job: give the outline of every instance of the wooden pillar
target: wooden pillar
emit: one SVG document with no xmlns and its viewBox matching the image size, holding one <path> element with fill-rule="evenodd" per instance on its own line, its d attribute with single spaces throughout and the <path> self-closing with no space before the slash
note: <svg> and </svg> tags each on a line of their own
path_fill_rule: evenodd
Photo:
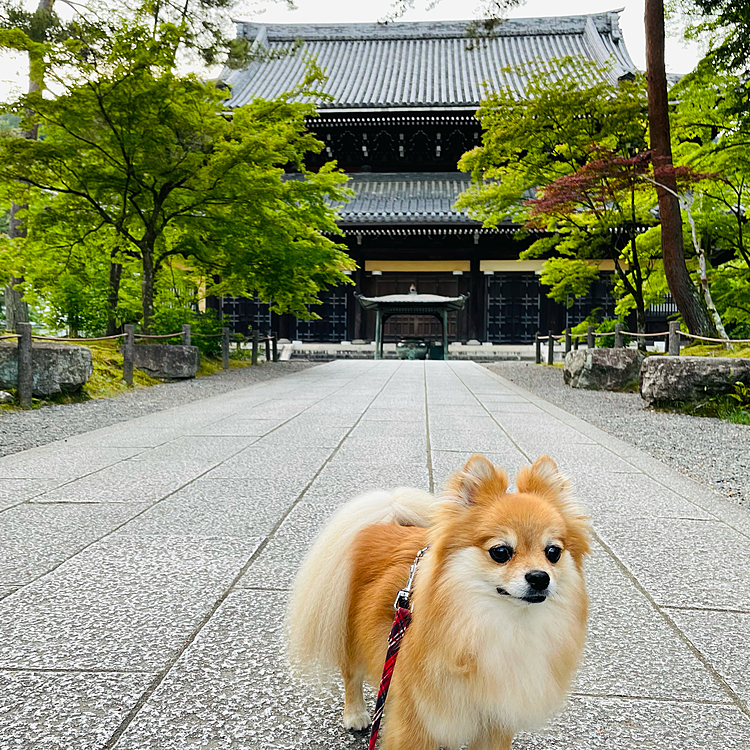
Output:
<svg viewBox="0 0 750 750">
<path fill-rule="evenodd" d="M 480 270 L 480 261 L 479 257 L 473 257 L 470 262 L 469 288 L 468 313 L 469 324 L 468 329 L 468 338 L 481 341 L 486 340 L 486 333 L 483 329 L 484 317 L 483 313 L 485 292 L 485 278 Z"/>
<path fill-rule="evenodd" d="M 540 333 L 538 330 L 535 334 L 535 364 L 541 364 L 541 346 Z"/>
<path fill-rule="evenodd" d="M 222 364 L 223 370 L 227 371 L 229 368 L 229 327 L 222 327 Z"/>
<path fill-rule="evenodd" d="M 595 347 L 595 335 L 594 337 L 595 329 L 593 326 L 588 326 L 587 331 L 587 346 L 590 350 Z"/>
<path fill-rule="evenodd" d="M 374 360 L 382 359 L 382 341 L 383 335 L 382 314 L 380 309 L 376 309 L 375 350 Z"/>
<path fill-rule="evenodd" d="M 615 325 L 614 348 L 622 348 L 624 345 L 622 330 L 622 324 L 618 323 Z"/>
<path fill-rule="evenodd" d="M 267 334 L 265 341 L 265 359 L 267 363 L 271 361 L 271 334 L 270 330 Z"/>
<path fill-rule="evenodd" d="M 551 366 L 554 362 L 554 344 L 555 342 L 553 330 L 549 330 L 548 335 L 548 345 L 547 360 L 547 364 Z"/>
<path fill-rule="evenodd" d="M 681 340 L 680 333 L 680 322 L 674 321 L 669 323 L 669 345 L 668 356 L 680 356 L 680 351 Z"/>
<path fill-rule="evenodd" d="M 257 328 L 254 328 L 252 332 L 251 364 L 253 366 L 257 365 L 258 361 L 258 353 L 259 337 Z"/>
<path fill-rule="evenodd" d="M 444 360 L 448 360 L 448 314 L 446 310 L 443 310 L 441 315 L 443 328 L 442 334 L 443 348 L 443 356 Z"/>
<path fill-rule="evenodd" d="M 126 324 L 123 326 L 125 335 L 123 347 L 123 378 L 128 386 L 132 386 L 133 382 L 134 358 L 134 324 Z"/>
<path fill-rule="evenodd" d="M 569 326 L 565 329 L 565 355 L 571 351 L 572 345 L 571 334 Z"/>
</svg>

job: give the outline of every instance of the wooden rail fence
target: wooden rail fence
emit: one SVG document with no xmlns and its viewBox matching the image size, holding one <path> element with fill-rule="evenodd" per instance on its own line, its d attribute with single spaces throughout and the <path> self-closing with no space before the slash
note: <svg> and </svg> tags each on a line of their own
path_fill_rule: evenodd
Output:
<svg viewBox="0 0 750 750">
<path fill-rule="evenodd" d="M 17 388 L 19 404 L 24 409 L 31 408 L 33 384 L 32 353 L 32 341 L 36 340 L 66 343 L 87 343 L 110 340 L 123 339 L 123 378 L 128 386 L 132 386 L 133 382 L 135 338 L 152 340 L 181 338 L 181 345 L 190 346 L 192 337 L 222 338 L 222 367 L 226 372 L 229 368 L 229 355 L 231 335 L 229 328 L 225 327 L 217 334 L 205 334 L 192 332 L 190 324 L 184 324 L 180 332 L 156 335 L 135 333 L 135 326 L 131 324 L 124 324 L 123 333 L 110 336 L 85 338 L 76 338 L 41 336 L 32 333 L 32 325 L 28 323 L 17 323 L 17 333 L 0 335 L 0 341 L 16 339 L 18 347 L 18 365 Z M 251 365 L 257 365 L 259 347 L 261 343 L 265 346 L 265 362 L 278 361 L 278 336 L 270 330 L 267 335 L 260 337 L 258 330 L 253 330 L 251 338 Z"/>
</svg>

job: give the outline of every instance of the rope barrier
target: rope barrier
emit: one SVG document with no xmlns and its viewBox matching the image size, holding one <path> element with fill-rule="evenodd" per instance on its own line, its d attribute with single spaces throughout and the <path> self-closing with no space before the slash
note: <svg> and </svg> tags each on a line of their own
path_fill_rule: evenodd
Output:
<svg viewBox="0 0 750 750">
<path fill-rule="evenodd" d="M 722 344 L 739 344 L 750 343 L 750 339 L 726 339 L 706 337 L 693 334 L 681 330 L 676 333 L 694 340 L 698 340 Z M 619 331 L 622 336 L 646 338 L 658 338 L 670 335 L 669 331 L 654 333 L 642 333 L 626 331 Z M 592 332 L 593 338 L 610 337 L 615 336 L 615 331 L 609 332 Z M 587 338 L 589 334 L 585 333 L 570 333 L 571 338 Z M 537 337 L 539 341 L 549 341 L 549 335 Z M 563 336 L 553 336 L 552 338 L 558 342 L 563 341 Z"/>
<path fill-rule="evenodd" d="M 750 343 L 750 339 L 742 339 L 738 340 L 715 338 L 711 338 L 692 334 L 684 331 L 678 332 L 682 335 L 695 340 L 699 340 L 725 344 L 746 343 Z"/>
<path fill-rule="evenodd" d="M 134 334 L 134 338 L 157 339 L 162 339 L 180 337 L 182 336 L 182 332 L 177 333 L 169 334 L 158 335 L 140 334 Z"/>
<path fill-rule="evenodd" d="M 6 335 L 2 335 L 0 336 L 0 340 L 6 340 L 15 339 L 19 338 L 19 334 L 10 334 Z"/>
<path fill-rule="evenodd" d="M 93 342 L 123 338 L 126 334 L 121 334 L 103 337 L 87 338 L 50 337 L 41 336 L 41 335 L 32 334 L 32 339 L 47 341 L 66 342 Z"/>
<path fill-rule="evenodd" d="M 646 338 L 655 338 L 667 336 L 669 335 L 669 331 L 658 333 L 641 333 L 625 331 L 621 331 L 622 335 L 626 336 Z M 614 335 L 612 334 L 604 334 L 607 335 Z"/>
</svg>

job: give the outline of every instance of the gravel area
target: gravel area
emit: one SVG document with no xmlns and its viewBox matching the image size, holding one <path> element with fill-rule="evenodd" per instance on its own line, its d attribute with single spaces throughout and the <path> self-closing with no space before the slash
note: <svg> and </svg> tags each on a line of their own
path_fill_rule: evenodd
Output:
<svg viewBox="0 0 750 750">
<path fill-rule="evenodd" d="M 240 368 L 194 379 L 138 388 L 116 397 L 66 405 L 52 405 L 29 411 L 0 411 L 0 456 L 8 455 L 86 432 L 197 400 L 207 398 L 312 367 L 317 363 L 303 362 L 266 363 L 256 367 Z"/>
<path fill-rule="evenodd" d="M 638 393 L 618 393 L 574 389 L 564 385 L 562 370 L 523 362 L 507 362 L 489 365 L 489 369 L 574 415 L 635 446 L 679 471 L 746 506 L 750 506 L 750 426 L 733 424 L 721 420 L 655 411 L 646 407 Z"/>
</svg>

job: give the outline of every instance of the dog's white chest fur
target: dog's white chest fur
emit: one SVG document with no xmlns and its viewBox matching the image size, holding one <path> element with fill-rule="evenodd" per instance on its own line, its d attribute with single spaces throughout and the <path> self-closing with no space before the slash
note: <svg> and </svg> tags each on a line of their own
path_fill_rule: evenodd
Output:
<svg viewBox="0 0 750 750">
<path fill-rule="evenodd" d="M 575 649 L 575 643 L 582 643 L 581 623 L 570 611 L 565 590 L 558 591 L 558 597 L 542 604 L 516 605 L 487 594 L 486 590 L 459 588 L 465 594 L 456 609 L 458 614 L 452 632 L 444 634 L 470 656 L 473 663 L 467 673 L 460 673 L 441 660 L 428 666 L 436 690 L 424 694 L 416 700 L 423 723 L 444 747 L 457 748 L 474 740 L 485 726 L 503 727 L 513 733 L 542 725 L 562 705 L 568 685 L 553 666 L 562 649 Z M 454 571 L 462 570 L 461 561 L 457 561 Z M 577 580 L 570 580 L 571 588 L 576 588 Z"/>
</svg>

